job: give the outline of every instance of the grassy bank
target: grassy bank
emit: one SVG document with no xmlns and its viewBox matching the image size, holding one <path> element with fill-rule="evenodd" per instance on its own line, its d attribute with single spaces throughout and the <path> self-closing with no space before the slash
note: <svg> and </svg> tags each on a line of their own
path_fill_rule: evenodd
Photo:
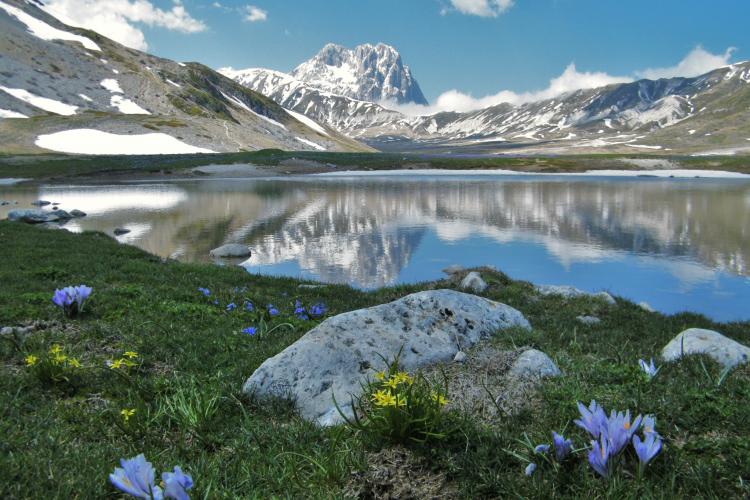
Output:
<svg viewBox="0 0 750 500">
<path fill-rule="evenodd" d="M 299 320 L 292 314 L 296 298 L 307 304 L 325 302 L 329 315 L 392 300 L 417 290 L 455 286 L 450 282 L 426 283 L 365 293 L 342 286 L 300 289 L 295 279 L 250 276 L 240 269 L 164 261 L 98 233 L 73 234 L 0 221 L 0 237 L 4 250 L 0 266 L 0 326 L 13 326 L 40 319 L 46 322 L 24 340 L 0 338 L 0 498 L 84 498 L 117 497 L 106 478 L 120 458 L 144 453 L 160 472 L 177 463 L 195 479 L 194 498 L 342 497 L 351 487 L 352 475 L 365 470 L 390 449 L 387 444 L 374 442 L 344 427 L 320 429 L 299 419 L 290 404 L 249 401 L 240 396 L 241 383 L 266 359 L 292 343 L 320 320 Z M 444 480 L 446 489 L 464 497 L 714 497 L 737 498 L 750 495 L 750 419 L 746 418 L 750 391 L 750 366 L 739 367 L 722 378 L 722 369 L 707 358 L 695 357 L 664 367 L 650 383 L 639 370 L 637 359 L 654 357 L 674 335 L 689 327 L 710 328 L 750 345 L 750 323 L 717 324 L 702 316 L 686 313 L 668 317 L 648 312 L 622 299 L 613 307 L 587 297 L 573 300 L 535 296 L 529 283 L 511 281 L 500 273 L 482 273 L 491 285 L 485 295 L 521 310 L 533 325 L 533 331 L 501 334 L 493 341 L 500 347 L 533 346 L 551 355 L 565 375 L 541 385 L 536 403 L 527 410 L 486 425 L 468 415 L 450 415 L 449 422 L 457 431 L 441 442 L 411 447 L 410 453 L 423 465 L 393 476 L 395 481 Z M 589 442 L 571 420 L 578 417 L 575 402 L 593 399 L 610 408 L 657 415 L 657 428 L 666 441 L 663 450 L 639 481 L 628 468 L 618 469 L 608 481 L 593 474 L 583 453 L 559 473 L 524 477 L 524 464 L 510 452 L 523 453 L 519 441 L 525 432 L 534 443 L 549 442 L 550 431 L 564 432 L 580 449 Z M 23 361 L 28 354 L 43 357 L 55 343 L 83 366 L 70 371 L 70 382 L 51 383 Z M 81 318 L 65 319 L 50 301 L 54 288 L 83 283 L 93 287 L 94 292 Z M 226 303 L 248 299 L 259 309 L 272 303 L 281 313 L 270 319 L 270 327 L 290 323 L 269 334 L 248 336 L 240 331 L 258 321 L 241 307 L 227 312 Z M 132 369 L 112 369 L 105 362 L 122 358 L 127 350 L 137 352 Z M 601 317 L 602 324 L 587 328 L 574 319 L 584 313 Z M 221 302 L 216 306 L 196 288 L 207 287 Z M 120 411 L 136 409 L 126 425 Z"/>
<path fill-rule="evenodd" d="M 466 169 L 505 169 L 535 173 L 570 173 L 601 169 L 639 169 L 636 165 L 628 163 L 622 159 L 667 159 L 678 163 L 680 168 L 724 170 L 750 174 L 750 158 L 741 156 L 713 157 L 702 157 L 631 155 L 618 155 L 614 154 L 522 157 L 440 157 L 415 154 L 295 152 L 276 150 L 262 150 L 254 152 L 180 155 L 132 156 L 85 156 L 56 154 L 42 155 L 0 155 L 0 178 L 9 177 L 39 179 L 60 179 L 82 177 L 99 177 L 106 178 L 114 176 L 130 177 L 156 175 L 184 174 L 184 170 L 209 164 L 226 164 L 249 163 L 269 168 L 269 173 L 292 171 L 298 173 L 347 169 L 352 170 L 383 170 L 405 168 Z M 288 162 L 303 160 L 296 168 Z"/>
</svg>

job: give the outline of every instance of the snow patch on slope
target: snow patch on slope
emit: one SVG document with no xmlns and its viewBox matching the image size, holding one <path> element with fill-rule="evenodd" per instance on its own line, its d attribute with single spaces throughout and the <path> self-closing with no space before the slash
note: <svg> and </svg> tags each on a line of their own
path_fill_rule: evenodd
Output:
<svg viewBox="0 0 750 500">
<path fill-rule="evenodd" d="M 325 136 L 329 136 L 328 132 L 319 124 L 313 120 L 302 114 L 290 110 L 286 110 L 287 113 L 291 114 L 294 118 L 303 123 L 303 124 Z"/>
<path fill-rule="evenodd" d="M 304 138 L 295 136 L 295 139 L 307 145 L 312 147 L 317 150 L 321 151 L 325 151 L 327 149 L 326 148 L 312 141 L 308 140 Z"/>
<path fill-rule="evenodd" d="M 214 151 L 189 145 L 173 137 L 163 133 L 152 133 L 136 135 L 122 135 L 91 129 L 73 129 L 50 134 L 40 135 L 34 143 L 42 148 L 65 153 L 100 155 L 119 154 L 125 155 L 144 154 L 175 154 L 198 153 L 214 153 Z"/>
<path fill-rule="evenodd" d="M 4 10 L 10 15 L 17 19 L 26 26 L 29 33 L 45 41 L 54 40 L 62 40 L 79 42 L 87 49 L 101 52 L 100 47 L 94 42 L 88 38 L 55 28 L 42 21 L 31 16 L 22 10 L 0 1 L 0 8 Z"/>
<path fill-rule="evenodd" d="M 77 106 L 69 105 L 56 100 L 43 97 L 33 94 L 24 89 L 9 88 L 0 85 L 0 89 L 16 98 L 25 102 L 33 106 L 52 113 L 68 116 L 76 114 Z"/>
<path fill-rule="evenodd" d="M 14 111 L 2 109 L 0 109 L 0 118 L 29 118 L 25 115 Z"/>
<path fill-rule="evenodd" d="M 124 97 L 120 95 L 113 95 L 111 98 L 110 103 L 112 107 L 116 107 L 121 113 L 126 114 L 143 114 L 150 115 L 151 113 L 140 106 L 131 100 Z"/>
</svg>

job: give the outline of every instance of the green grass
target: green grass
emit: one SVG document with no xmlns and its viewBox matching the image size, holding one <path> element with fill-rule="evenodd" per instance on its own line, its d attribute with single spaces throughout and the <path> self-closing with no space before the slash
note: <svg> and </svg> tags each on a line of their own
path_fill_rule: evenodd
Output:
<svg viewBox="0 0 750 500">
<path fill-rule="evenodd" d="M 92 498 L 117 496 L 106 478 L 119 459 L 143 452 L 159 472 L 180 464 L 195 480 L 194 498 L 340 497 L 353 472 L 366 468 L 367 443 L 348 428 L 320 429 L 298 418 L 290 404 L 282 401 L 249 401 L 241 396 L 241 384 L 265 359 L 283 350 L 317 322 L 296 320 L 291 313 L 296 297 L 306 303 L 325 301 L 332 314 L 389 301 L 419 289 L 450 286 L 448 282 L 417 284 L 365 293 L 341 285 L 299 290 L 297 280 L 250 275 L 237 268 L 167 262 L 97 233 L 72 234 L 0 221 L 3 258 L 0 262 L 0 326 L 14 325 L 31 320 L 49 320 L 48 326 L 31 334 L 23 344 L 0 338 L 0 498 Z M 736 368 L 719 384 L 721 367 L 699 357 L 664 366 L 655 380 L 648 384 L 638 370 L 637 359 L 656 355 L 664 344 L 686 327 L 710 327 L 746 344 L 750 343 L 750 323 L 717 324 L 700 315 L 686 313 L 669 317 L 647 312 L 622 299 L 615 308 L 586 298 L 565 302 L 557 298 L 535 298 L 530 285 L 483 271 L 489 281 L 502 285 L 489 288 L 487 296 L 522 310 L 533 326 L 532 332 L 513 330 L 494 339 L 499 346 L 534 346 L 551 355 L 565 375 L 540 387 L 541 403 L 515 417 L 506 417 L 491 426 L 483 426 L 469 416 L 449 415 L 449 421 L 460 430 L 442 442 L 413 447 L 415 453 L 428 459 L 464 497 L 589 497 L 630 498 L 707 497 L 740 498 L 750 496 L 750 419 L 746 418 L 750 393 L 750 368 Z M 609 408 L 655 414 L 666 447 L 640 482 L 623 471 L 607 482 L 596 477 L 582 459 L 558 477 L 524 478 L 522 463 L 505 450 L 521 452 L 518 440 L 526 432 L 535 443 L 549 440 L 550 430 L 564 431 L 579 447 L 587 443 L 582 432 L 572 425 L 576 400 L 587 402 L 593 398 Z M 206 301 L 195 289 L 201 285 L 227 298 L 235 287 L 247 287 L 246 295 L 259 305 L 273 303 L 283 311 L 273 324 L 291 322 L 294 328 L 282 328 L 264 337 L 242 335 L 239 330 L 249 324 L 248 313 L 228 313 Z M 26 354 L 44 352 L 55 342 L 85 365 L 76 385 L 51 385 L 40 382 L 24 364 Z M 95 290 L 82 318 L 65 320 L 49 301 L 56 287 L 84 282 Z M 107 368 L 105 362 L 129 350 L 140 353 L 139 366 L 128 373 Z M 577 314 L 597 314 L 603 324 L 586 328 L 574 321 Z M 122 408 L 137 409 L 127 426 L 119 413 Z"/>
<path fill-rule="evenodd" d="M 536 173 L 568 173 L 599 169 L 634 169 L 638 167 L 617 161 L 624 158 L 665 158 L 675 160 L 685 169 L 710 169 L 750 173 L 750 161 L 747 156 L 707 157 L 676 157 L 608 154 L 594 155 L 519 157 L 488 157 L 474 158 L 426 156 L 418 154 L 297 152 L 268 149 L 251 152 L 176 155 L 88 156 L 55 154 L 33 155 L 13 155 L 0 153 L 0 177 L 18 177 L 38 179 L 68 179 L 82 176 L 105 177 L 116 175 L 137 176 L 165 170 L 175 171 L 213 164 L 248 163 L 272 167 L 291 158 L 314 161 L 324 164 L 331 164 L 353 170 L 385 170 L 397 168 L 425 168 L 469 170 L 476 169 L 507 169 Z M 143 125 L 148 128 L 161 126 L 180 127 L 180 122 L 173 120 L 152 120 Z M 174 98 L 191 107 L 195 113 L 202 113 L 201 109 L 180 98 Z"/>
</svg>

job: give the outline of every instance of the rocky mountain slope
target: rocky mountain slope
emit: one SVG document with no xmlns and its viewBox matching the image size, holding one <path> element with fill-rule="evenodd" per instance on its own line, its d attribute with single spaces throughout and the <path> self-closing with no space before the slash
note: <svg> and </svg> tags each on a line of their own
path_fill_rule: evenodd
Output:
<svg viewBox="0 0 750 500">
<path fill-rule="evenodd" d="M 0 148 L 4 152 L 34 152 L 43 149 L 83 153 L 169 153 L 252 150 L 266 148 L 296 150 L 361 151 L 369 148 L 305 117 L 285 110 L 274 101 L 229 79 L 201 64 L 175 62 L 127 48 L 92 31 L 67 26 L 38 7 L 36 3 L 19 0 L 1 0 L 0 5 Z"/>
<path fill-rule="evenodd" d="M 224 74 L 245 86 L 266 95 L 286 108 L 305 115 L 345 134 L 384 150 L 401 150 L 452 151 L 456 148 L 473 152 L 501 152 L 511 149 L 515 152 L 644 152 L 727 153 L 750 151 L 750 63 L 745 62 L 717 69 L 699 77 L 639 81 L 571 92 L 554 98 L 518 105 L 502 104 L 466 113 L 444 112 L 426 116 L 408 116 L 366 99 L 356 99 L 342 91 L 333 78 L 329 87 L 299 78 L 297 69 L 292 75 L 258 68 L 240 71 L 222 70 Z M 299 67 L 314 66 L 309 61 Z"/>
</svg>

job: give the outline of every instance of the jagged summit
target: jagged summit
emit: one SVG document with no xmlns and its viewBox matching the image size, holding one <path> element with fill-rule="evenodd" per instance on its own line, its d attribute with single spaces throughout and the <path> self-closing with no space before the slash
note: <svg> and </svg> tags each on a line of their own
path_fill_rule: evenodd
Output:
<svg viewBox="0 0 750 500">
<path fill-rule="evenodd" d="M 360 100 L 374 102 L 386 99 L 404 103 L 428 104 L 409 67 L 404 65 L 400 53 L 393 47 L 384 43 L 359 45 L 351 49 L 329 42 L 314 57 L 295 68 L 290 74 L 295 78 L 317 89 Z"/>
</svg>

